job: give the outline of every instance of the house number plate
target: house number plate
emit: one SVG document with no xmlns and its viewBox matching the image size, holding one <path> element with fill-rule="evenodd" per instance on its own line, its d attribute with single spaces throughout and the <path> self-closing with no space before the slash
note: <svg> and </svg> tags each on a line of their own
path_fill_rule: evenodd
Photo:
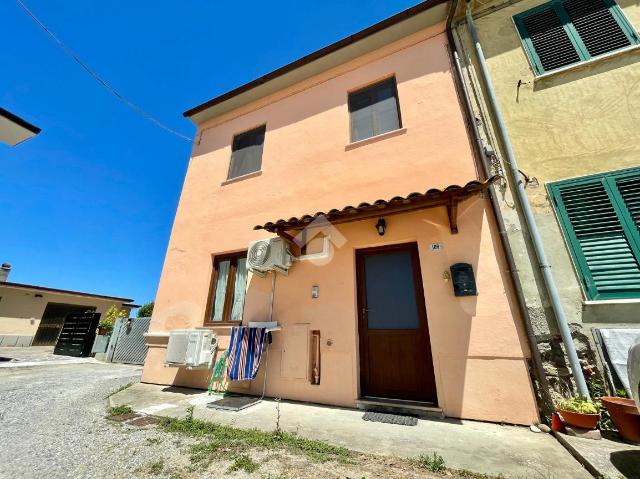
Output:
<svg viewBox="0 0 640 479">
<path fill-rule="evenodd" d="M 430 251 L 434 252 L 438 252 L 442 250 L 443 249 L 443 245 L 440 243 L 433 243 L 431 244 L 430 245 Z"/>
</svg>

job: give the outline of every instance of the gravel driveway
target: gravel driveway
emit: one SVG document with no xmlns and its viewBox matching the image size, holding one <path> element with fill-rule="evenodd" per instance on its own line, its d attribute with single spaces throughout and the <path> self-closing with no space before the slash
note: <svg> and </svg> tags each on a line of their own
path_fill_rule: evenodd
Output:
<svg viewBox="0 0 640 479">
<path fill-rule="evenodd" d="M 155 428 L 128 428 L 104 419 L 106 414 L 106 397 L 120 387 L 132 382 L 139 382 L 142 367 L 112 364 L 85 363 L 81 364 L 49 364 L 32 367 L 0 368 L 0 479 L 10 479 L 43 477 L 50 478 L 126 478 L 146 476 L 153 464 L 163 460 L 164 464 L 183 458 L 177 444 L 163 438 Z"/>
</svg>

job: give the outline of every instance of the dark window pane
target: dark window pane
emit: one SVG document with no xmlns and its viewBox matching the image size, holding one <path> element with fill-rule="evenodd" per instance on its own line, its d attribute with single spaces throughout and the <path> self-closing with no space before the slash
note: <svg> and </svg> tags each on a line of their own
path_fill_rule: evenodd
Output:
<svg viewBox="0 0 640 479">
<path fill-rule="evenodd" d="M 395 79 L 392 78 L 353 93 L 349 94 L 349 108 L 351 120 L 351 141 L 357 141 L 400 128 L 400 122 Z"/>
<path fill-rule="evenodd" d="M 259 171 L 261 167 L 263 148 L 266 126 L 262 126 L 255 129 L 235 136 L 232 147 L 232 155 L 229 170 L 228 179 L 234 178 L 254 172 Z"/>
<path fill-rule="evenodd" d="M 416 301 L 414 280 L 411 253 L 407 251 L 400 251 L 382 254 L 370 255 L 365 257 L 365 271 L 368 329 L 419 329 L 419 319 Z"/>
</svg>

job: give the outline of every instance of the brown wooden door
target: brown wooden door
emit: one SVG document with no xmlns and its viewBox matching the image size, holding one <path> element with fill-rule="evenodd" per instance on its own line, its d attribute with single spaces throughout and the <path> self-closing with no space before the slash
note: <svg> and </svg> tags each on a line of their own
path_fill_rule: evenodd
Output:
<svg viewBox="0 0 640 479">
<path fill-rule="evenodd" d="M 356 254 L 361 378 L 361 395 L 367 397 L 389 398 L 437 403 L 437 398 L 425 304 L 417 245 L 413 243 L 358 250 Z"/>
</svg>

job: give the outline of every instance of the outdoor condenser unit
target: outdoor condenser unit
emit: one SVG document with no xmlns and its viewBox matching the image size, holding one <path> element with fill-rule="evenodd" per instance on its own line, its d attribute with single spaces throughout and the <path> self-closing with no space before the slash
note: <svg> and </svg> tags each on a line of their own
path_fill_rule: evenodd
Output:
<svg viewBox="0 0 640 479">
<path fill-rule="evenodd" d="M 292 256 L 285 241 L 281 238 L 270 238 L 268 239 L 251 242 L 248 249 L 247 260 L 248 269 L 259 276 L 264 277 L 268 271 L 276 271 L 287 276 L 288 271 L 292 264 Z"/>
<path fill-rule="evenodd" d="M 211 367 L 217 341 L 212 331 L 205 329 L 184 329 L 170 331 L 169 338 L 165 360 L 165 366 L 170 367 L 184 367 L 188 369 L 206 369 Z"/>
</svg>

